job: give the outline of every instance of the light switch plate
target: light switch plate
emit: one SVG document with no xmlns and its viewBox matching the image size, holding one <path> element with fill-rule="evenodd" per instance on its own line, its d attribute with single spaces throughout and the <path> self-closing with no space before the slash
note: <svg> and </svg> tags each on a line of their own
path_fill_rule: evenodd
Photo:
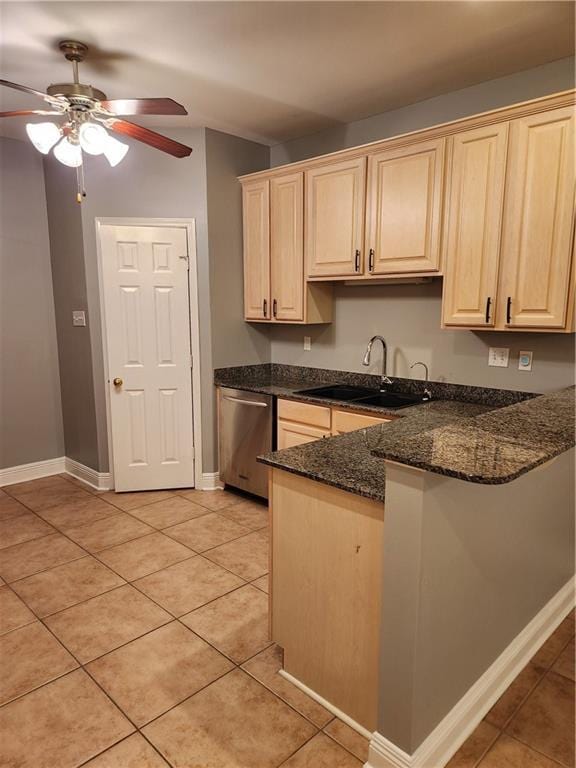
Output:
<svg viewBox="0 0 576 768">
<path fill-rule="evenodd" d="M 72 315 L 73 326 L 86 326 L 86 316 L 84 310 L 73 310 Z"/>
<path fill-rule="evenodd" d="M 303 347 L 304 351 L 311 351 L 311 337 L 308 336 L 304 336 L 304 342 Z"/>
<path fill-rule="evenodd" d="M 531 371 L 532 367 L 533 353 L 532 351 L 519 351 L 518 369 L 521 371 Z"/>
<path fill-rule="evenodd" d="M 488 365 L 498 367 L 508 367 L 509 361 L 509 348 L 489 348 L 489 352 Z"/>
</svg>

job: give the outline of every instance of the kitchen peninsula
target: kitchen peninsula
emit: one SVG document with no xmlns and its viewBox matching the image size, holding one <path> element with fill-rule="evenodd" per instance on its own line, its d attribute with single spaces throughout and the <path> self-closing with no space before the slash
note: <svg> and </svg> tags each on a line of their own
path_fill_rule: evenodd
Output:
<svg viewBox="0 0 576 768">
<path fill-rule="evenodd" d="M 386 766 L 387 755 L 425 756 L 424 765 L 440 764 L 457 739 L 463 740 L 534 652 L 572 607 L 574 558 L 574 389 L 541 395 L 394 378 L 391 390 L 420 393 L 426 384 L 432 391 L 432 400 L 394 411 L 362 406 L 361 411 L 390 421 L 261 456 L 270 469 L 272 637 L 284 650 L 284 674 L 328 702 L 365 733 L 377 732 L 372 739 L 370 765 Z M 275 395 L 278 399 L 359 412 L 358 402 L 326 402 L 298 393 L 306 386 L 335 382 L 377 387 L 378 377 L 285 366 L 254 366 L 217 371 L 216 383 Z"/>
</svg>

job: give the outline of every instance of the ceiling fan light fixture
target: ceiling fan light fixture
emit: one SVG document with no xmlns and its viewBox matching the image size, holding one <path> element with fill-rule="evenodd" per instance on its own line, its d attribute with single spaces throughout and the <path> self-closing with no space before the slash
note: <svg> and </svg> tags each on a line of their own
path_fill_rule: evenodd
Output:
<svg viewBox="0 0 576 768">
<path fill-rule="evenodd" d="M 61 138 L 61 132 L 59 128 L 56 124 L 49 122 L 43 122 L 41 123 L 27 123 L 26 128 L 27 134 L 34 147 L 43 154 L 48 154 L 52 148 Z"/>
<path fill-rule="evenodd" d="M 60 162 L 67 166 L 75 168 L 82 165 L 82 151 L 80 145 L 70 142 L 66 136 L 54 148 L 54 155 Z"/>
<path fill-rule="evenodd" d="M 105 152 L 105 149 L 110 137 L 104 127 L 94 122 L 86 122 L 81 125 L 79 132 L 79 142 L 82 150 L 91 155 L 99 155 Z"/>
<path fill-rule="evenodd" d="M 107 136 L 107 140 L 104 147 L 104 154 L 110 165 L 113 167 L 120 163 L 125 156 L 129 149 L 130 146 L 116 139 L 108 134 Z"/>
</svg>

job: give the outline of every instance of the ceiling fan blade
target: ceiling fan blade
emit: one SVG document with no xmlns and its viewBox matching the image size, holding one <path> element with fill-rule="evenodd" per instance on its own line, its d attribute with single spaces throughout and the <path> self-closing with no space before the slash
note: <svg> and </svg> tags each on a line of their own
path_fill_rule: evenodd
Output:
<svg viewBox="0 0 576 768">
<path fill-rule="evenodd" d="M 27 93 L 31 94 L 38 97 L 51 104 L 61 104 L 65 103 L 65 100 L 50 95 L 22 85 L 10 82 L 6 80 L 0 79 L 0 86 L 4 86 Z"/>
<path fill-rule="evenodd" d="M 113 118 L 104 123 L 113 131 L 128 136 L 174 156 L 180 158 L 189 156 L 192 152 L 191 148 L 160 134 L 130 122 Z"/>
<path fill-rule="evenodd" d="M 123 99 L 107 100 L 100 102 L 103 108 L 117 115 L 186 115 L 188 114 L 185 108 L 175 101 L 169 98 L 139 98 L 135 99 Z"/>
<path fill-rule="evenodd" d="M 0 118 L 5 117 L 25 116 L 34 115 L 62 115 L 62 113 L 58 111 L 42 110 L 15 110 L 17 111 L 0 112 Z"/>
</svg>

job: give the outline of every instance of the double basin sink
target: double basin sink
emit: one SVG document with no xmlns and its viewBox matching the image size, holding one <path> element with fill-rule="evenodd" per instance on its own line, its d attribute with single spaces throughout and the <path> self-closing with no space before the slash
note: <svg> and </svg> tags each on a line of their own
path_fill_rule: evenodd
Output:
<svg viewBox="0 0 576 768">
<path fill-rule="evenodd" d="M 404 408 L 424 402 L 429 398 L 419 395 L 384 391 L 376 392 L 372 389 L 348 385 L 337 384 L 298 391 L 294 394 L 323 399 L 351 402 L 361 405 L 377 406 L 392 409 Z"/>
</svg>

